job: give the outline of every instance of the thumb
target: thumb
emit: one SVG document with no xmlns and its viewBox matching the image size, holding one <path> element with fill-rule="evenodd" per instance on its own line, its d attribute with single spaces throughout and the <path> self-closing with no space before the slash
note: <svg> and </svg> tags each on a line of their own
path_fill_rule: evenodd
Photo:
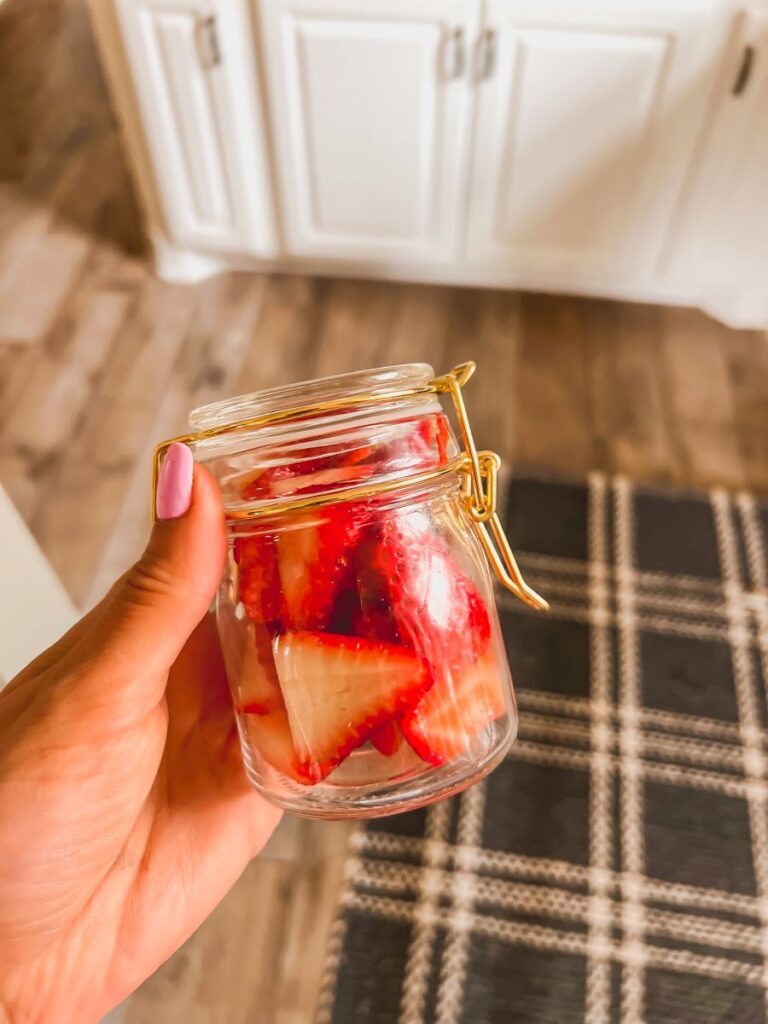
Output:
<svg viewBox="0 0 768 1024">
<path fill-rule="evenodd" d="M 155 503 L 157 518 L 147 547 L 141 558 L 116 584 L 105 600 L 104 611 L 98 631 L 100 652 L 109 656 L 114 681 L 151 677 L 156 674 L 166 675 L 192 632 L 206 613 L 215 595 L 222 573 L 226 551 L 225 521 L 217 484 L 208 471 L 194 462 L 190 448 L 176 442 L 168 450 L 160 470 Z"/>
</svg>

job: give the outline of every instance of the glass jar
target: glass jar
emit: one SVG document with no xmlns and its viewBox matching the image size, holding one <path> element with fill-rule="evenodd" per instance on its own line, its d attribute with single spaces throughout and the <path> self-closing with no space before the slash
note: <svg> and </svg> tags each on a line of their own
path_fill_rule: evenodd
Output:
<svg viewBox="0 0 768 1024">
<path fill-rule="evenodd" d="M 217 599 L 217 618 L 247 775 L 262 795 L 286 810 L 313 817 L 370 817 L 404 811 L 455 793 L 486 775 L 505 757 L 516 735 L 517 715 L 486 554 L 505 583 L 530 602 L 540 601 L 521 580 L 492 508 L 497 457 L 474 450 L 459 389 L 475 367 L 471 363 L 436 381 L 431 366 L 412 364 L 337 376 L 251 394 L 198 409 L 189 418 L 196 433 L 183 438 L 220 483 L 228 525 L 228 561 Z M 441 392 L 453 395 L 467 452 L 461 449 L 440 403 Z"/>
</svg>

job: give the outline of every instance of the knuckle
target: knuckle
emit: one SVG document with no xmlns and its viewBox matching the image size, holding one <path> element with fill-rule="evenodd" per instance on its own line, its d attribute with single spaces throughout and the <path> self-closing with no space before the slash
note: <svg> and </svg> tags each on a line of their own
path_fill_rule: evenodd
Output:
<svg viewBox="0 0 768 1024">
<path fill-rule="evenodd" d="M 142 559 L 130 568 L 123 579 L 123 596 L 130 603 L 146 604 L 174 593 L 178 585 L 173 569 L 164 562 L 146 554 Z"/>
</svg>

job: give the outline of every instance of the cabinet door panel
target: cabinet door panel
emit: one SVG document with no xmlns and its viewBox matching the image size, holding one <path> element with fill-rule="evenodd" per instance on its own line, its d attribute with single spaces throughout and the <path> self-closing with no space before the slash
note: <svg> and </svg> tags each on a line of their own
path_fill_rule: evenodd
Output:
<svg viewBox="0 0 768 1024">
<path fill-rule="evenodd" d="M 272 249 L 271 219 L 259 216 L 269 192 L 265 159 L 259 160 L 257 134 L 259 130 L 258 99 L 251 67 L 254 49 L 243 49 L 242 33 L 248 22 L 246 8 L 229 0 L 218 4 L 205 0 L 115 0 L 132 71 L 171 240 L 176 244 L 255 252 Z"/>
<path fill-rule="evenodd" d="M 501 158 L 493 222 L 497 237 L 532 252 L 566 253 L 578 259 L 598 259 L 613 253 L 619 245 L 627 182 L 649 124 L 667 45 L 661 38 L 612 36 L 604 34 L 528 31 L 517 34 L 504 70 L 509 76 L 506 113 L 498 122 L 497 152 Z"/>
<path fill-rule="evenodd" d="M 174 142 L 174 155 L 182 178 L 188 186 L 180 196 L 184 219 L 191 229 L 199 232 L 226 233 L 234 227 L 234 206 L 231 182 L 224 157 L 218 114 L 218 95 L 213 76 L 206 73 L 200 62 L 198 18 L 194 11 L 143 11 L 140 16 L 145 49 L 158 95 L 164 98 L 168 135 Z"/>
<path fill-rule="evenodd" d="M 478 124 L 473 168 L 469 252 L 473 262 L 507 268 L 514 273 L 612 278 L 627 283 L 653 274 L 706 107 L 712 75 L 724 38 L 718 19 L 719 4 L 672 3 L 666 12 L 647 12 L 621 1 L 567 11 L 562 4 L 512 5 L 491 1 L 488 6 L 488 24 L 497 34 L 497 61 L 492 75 L 478 83 Z"/>
<path fill-rule="evenodd" d="M 269 71 L 272 123 L 276 139 L 288 252 L 294 254 L 377 260 L 391 256 L 447 258 L 454 243 L 459 182 L 466 154 L 465 131 L 466 85 L 457 72 L 466 34 L 465 4 L 428 1 L 386 3 L 324 2 L 305 9 L 301 0 L 262 0 L 262 20 Z"/>
<path fill-rule="evenodd" d="M 700 293 L 703 308 L 735 327 L 768 327 L 768 292 L 765 282 L 768 259 L 768 105 L 768 9 L 753 9 L 738 21 L 716 90 L 716 100 L 706 136 L 701 147 L 680 219 L 680 230 L 668 252 L 668 274 L 674 282 L 694 282 Z"/>
</svg>

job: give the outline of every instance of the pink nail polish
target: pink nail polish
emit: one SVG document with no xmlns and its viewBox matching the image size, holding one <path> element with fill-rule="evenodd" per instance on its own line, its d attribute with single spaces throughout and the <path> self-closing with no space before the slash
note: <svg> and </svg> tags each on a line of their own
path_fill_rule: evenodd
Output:
<svg viewBox="0 0 768 1024">
<path fill-rule="evenodd" d="M 167 520 L 182 516 L 188 511 L 191 498 L 193 474 L 193 458 L 191 450 L 184 444 L 176 442 L 169 447 L 161 466 L 158 479 L 156 495 L 156 514 L 159 519 Z"/>
</svg>

